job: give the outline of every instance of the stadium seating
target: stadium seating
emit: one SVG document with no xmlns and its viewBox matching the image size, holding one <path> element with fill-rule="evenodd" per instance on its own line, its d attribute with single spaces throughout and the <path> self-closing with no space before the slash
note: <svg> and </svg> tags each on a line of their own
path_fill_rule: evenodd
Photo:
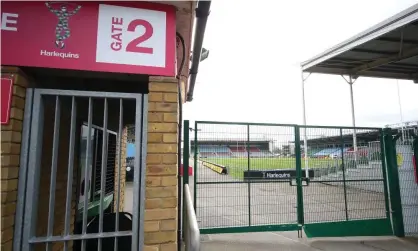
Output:
<svg viewBox="0 0 418 251">
<path fill-rule="evenodd" d="M 246 148 L 241 146 L 236 147 L 236 146 L 232 147 L 229 147 L 229 149 L 233 152 L 247 152 Z"/>
<path fill-rule="evenodd" d="M 199 153 L 210 153 L 215 152 L 213 146 L 209 146 L 203 145 L 201 147 L 200 145 L 198 149 Z"/>
<path fill-rule="evenodd" d="M 250 147 L 250 152 L 260 152 L 262 151 L 258 148 L 256 147 Z"/>
<path fill-rule="evenodd" d="M 225 146 L 204 145 L 200 145 L 198 149 L 198 151 L 201 157 L 221 157 L 219 156 L 227 157 L 232 155 L 232 154 L 229 148 Z"/>
<path fill-rule="evenodd" d="M 313 157 L 319 158 L 323 157 L 327 157 L 331 155 L 332 154 L 337 153 L 335 152 L 340 151 L 340 148 L 328 148 L 324 149 L 314 154 L 313 153 Z"/>
<path fill-rule="evenodd" d="M 341 158 L 342 154 L 341 149 L 340 147 L 334 154 L 333 152 L 333 155 L 339 158 Z M 348 151 L 352 150 L 352 148 L 346 147 L 344 147 L 343 150 L 344 156 Z"/>
<path fill-rule="evenodd" d="M 239 147 L 234 146 L 230 146 L 229 149 L 233 152 L 247 152 L 248 150 L 246 147 L 242 146 L 237 146 Z M 261 152 L 261 150 L 257 147 L 251 147 L 253 146 L 249 147 L 249 150 L 251 152 Z"/>
<path fill-rule="evenodd" d="M 230 149 L 228 147 L 224 146 L 214 146 L 214 152 L 219 153 L 230 153 Z"/>
<path fill-rule="evenodd" d="M 337 147 L 333 148 L 329 148 L 323 149 L 311 155 L 311 157 L 316 158 L 330 157 L 331 156 L 337 157 L 341 157 L 341 148 Z M 345 153 L 351 149 L 352 148 L 346 147 L 343 148 L 343 153 Z"/>
<path fill-rule="evenodd" d="M 323 149 L 321 148 L 313 148 L 309 149 L 309 147 L 307 153 L 309 157 L 313 157 L 314 155 L 315 154 L 321 151 Z"/>
<path fill-rule="evenodd" d="M 252 146 L 247 149 L 245 146 L 233 146 L 211 145 L 199 145 L 198 150 L 200 157 L 205 158 L 228 157 L 236 157 L 243 158 L 248 157 L 248 149 L 250 153 L 250 157 L 274 157 L 274 154 L 267 150 L 262 150 L 258 147 Z"/>
</svg>

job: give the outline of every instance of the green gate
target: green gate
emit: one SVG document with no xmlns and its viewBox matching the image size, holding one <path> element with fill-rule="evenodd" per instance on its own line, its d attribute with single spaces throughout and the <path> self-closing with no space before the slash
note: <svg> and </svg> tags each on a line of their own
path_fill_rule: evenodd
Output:
<svg viewBox="0 0 418 251">
<path fill-rule="evenodd" d="M 185 120 L 184 164 L 193 163 L 194 168 L 193 179 L 195 208 L 201 234 L 273 231 L 304 231 L 308 237 L 355 236 L 377 236 L 393 234 L 390 211 L 382 128 L 362 128 L 288 125 L 282 124 L 240 123 L 197 121 L 193 129 L 188 127 L 189 122 Z M 189 131 L 193 131 L 194 137 L 189 141 Z"/>
</svg>

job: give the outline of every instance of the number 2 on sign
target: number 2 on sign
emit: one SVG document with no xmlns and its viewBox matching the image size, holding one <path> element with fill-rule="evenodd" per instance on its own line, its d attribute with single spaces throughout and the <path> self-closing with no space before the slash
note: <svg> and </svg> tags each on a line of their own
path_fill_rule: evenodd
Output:
<svg viewBox="0 0 418 251">
<path fill-rule="evenodd" d="M 153 33 L 153 27 L 148 21 L 139 19 L 135 19 L 128 24 L 127 31 L 130 32 L 134 32 L 138 26 L 144 26 L 145 30 L 144 34 L 134 39 L 127 44 L 126 49 L 127 52 L 141 53 L 152 54 L 153 52 L 153 48 L 145 47 L 139 45 L 152 37 Z M 112 30 L 111 35 L 112 41 L 110 45 L 111 49 L 115 51 L 118 51 L 122 49 L 122 45 L 123 43 L 122 39 L 123 23 L 123 18 L 112 17 Z"/>
</svg>

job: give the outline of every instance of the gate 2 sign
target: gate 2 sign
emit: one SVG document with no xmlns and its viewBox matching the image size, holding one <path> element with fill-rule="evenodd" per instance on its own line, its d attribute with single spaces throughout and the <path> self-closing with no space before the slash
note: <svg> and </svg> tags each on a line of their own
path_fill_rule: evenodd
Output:
<svg viewBox="0 0 418 251">
<path fill-rule="evenodd" d="M 1 55 L 2 65 L 24 66 L 108 72 L 170 76 L 175 76 L 175 6 L 143 2 L 117 3 L 108 2 L 104 4 L 93 2 L 3 2 L 1 4 Z"/>
</svg>

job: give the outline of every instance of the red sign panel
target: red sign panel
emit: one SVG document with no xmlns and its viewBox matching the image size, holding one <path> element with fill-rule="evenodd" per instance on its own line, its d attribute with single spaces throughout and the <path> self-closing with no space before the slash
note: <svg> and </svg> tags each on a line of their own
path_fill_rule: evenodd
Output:
<svg viewBox="0 0 418 251">
<path fill-rule="evenodd" d="M 108 72 L 171 76 L 175 76 L 175 10 L 173 6 L 143 2 L 121 3 L 106 2 L 106 5 L 95 2 L 7 2 L 1 1 L 1 35 L 2 39 L 1 48 L 1 55 L 2 65 L 26 66 Z"/>
<path fill-rule="evenodd" d="M 13 80 L 8 78 L 1 78 L 1 124 L 8 124 L 10 119 L 10 111 L 11 107 Z"/>
</svg>

